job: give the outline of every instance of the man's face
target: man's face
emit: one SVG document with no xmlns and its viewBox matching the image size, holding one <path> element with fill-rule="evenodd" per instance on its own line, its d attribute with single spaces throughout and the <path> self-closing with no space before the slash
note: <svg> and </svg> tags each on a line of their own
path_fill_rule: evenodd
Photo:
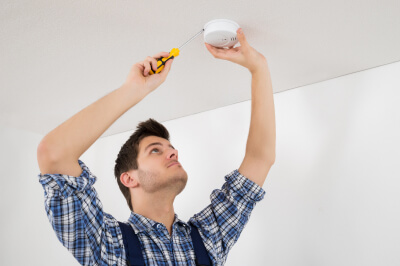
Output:
<svg viewBox="0 0 400 266">
<path fill-rule="evenodd" d="M 171 144 L 168 140 L 154 136 L 149 136 L 142 139 L 139 145 L 138 164 L 137 177 L 138 175 L 138 181 L 143 190 L 148 193 L 153 193 L 163 191 L 168 192 L 172 192 L 172 194 L 177 195 L 183 190 L 186 185 L 188 177 L 186 172 L 180 164 L 181 163 L 170 165 L 178 161 L 178 152 Z"/>
</svg>

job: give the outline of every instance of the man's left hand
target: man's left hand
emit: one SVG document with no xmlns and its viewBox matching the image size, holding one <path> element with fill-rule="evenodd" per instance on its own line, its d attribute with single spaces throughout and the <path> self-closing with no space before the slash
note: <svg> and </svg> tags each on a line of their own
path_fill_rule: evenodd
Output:
<svg viewBox="0 0 400 266">
<path fill-rule="evenodd" d="M 233 46 L 229 47 L 229 49 L 215 47 L 205 42 L 205 44 L 210 53 L 216 58 L 230 61 L 246 67 L 252 74 L 256 72 L 259 68 L 267 66 L 267 62 L 266 58 L 252 47 L 248 43 L 244 34 L 240 27 L 237 31 L 237 35 L 240 45 L 239 47 L 233 48 Z"/>
</svg>

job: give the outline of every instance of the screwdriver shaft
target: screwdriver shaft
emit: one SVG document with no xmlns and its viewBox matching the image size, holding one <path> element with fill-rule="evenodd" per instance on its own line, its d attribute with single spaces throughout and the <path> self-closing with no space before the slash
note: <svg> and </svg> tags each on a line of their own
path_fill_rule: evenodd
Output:
<svg viewBox="0 0 400 266">
<path fill-rule="evenodd" d="M 203 29 L 194 36 L 186 42 L 181 46 L 178 48 L 180 50 L 187 44 L 192 40 L 195 38 L 205 30 Z"/>
<path fill-rule="evenodd" d="M 173 48 L 170 53 L 170 56 L 157 59 L 157 69 L 155 73 L 151 68 L 149 71 L 149 75 L 156 74 L 162 71 L 167 61 L 174 58 L 179 55 L 180 49 L 181 49 L 187 44 L 195 38 L 205 30 L 203 29 L 199 32 L 185 43 L 180 47 L 178 48 Z"/>
</svg>

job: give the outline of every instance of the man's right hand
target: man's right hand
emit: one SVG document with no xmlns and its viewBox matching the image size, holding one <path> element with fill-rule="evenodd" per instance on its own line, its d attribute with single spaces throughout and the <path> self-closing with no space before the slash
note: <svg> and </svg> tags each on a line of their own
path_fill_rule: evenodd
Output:
<svg viewBox="0 0 400 266">
<path fill-rule="evenodd" d="M 145 60 L 134 64 L 124 84 L 124 86 L 130 87 L 134 88 L 135 86 L 137 90 L 145 95 L 149 94 L 151 92 L 161 85 L 165 81 L 170 70 L 173 59 L 168 60 L 165 65 L 162 71 L 157 74 L 150 75 L 149 72 L 151 67 L 154 72 L 157 70 L 157 59 L 164 57 L 169 57 L 169 52 L 160 52 L 152 57 L 148 56 Z"/>
</svg>

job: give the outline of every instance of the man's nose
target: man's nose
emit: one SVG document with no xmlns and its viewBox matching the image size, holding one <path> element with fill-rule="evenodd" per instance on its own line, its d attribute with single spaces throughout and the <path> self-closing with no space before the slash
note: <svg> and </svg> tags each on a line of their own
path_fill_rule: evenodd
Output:
<svg viewBox="0 0 400 266">
<path fill-rule="evenodd" d="M 168 155 L 168 157 L 169 159 L 176 158 L 177 161 L 178 159 L 178 151 L 175 149 L 170 149 Z"/>
</svg>

